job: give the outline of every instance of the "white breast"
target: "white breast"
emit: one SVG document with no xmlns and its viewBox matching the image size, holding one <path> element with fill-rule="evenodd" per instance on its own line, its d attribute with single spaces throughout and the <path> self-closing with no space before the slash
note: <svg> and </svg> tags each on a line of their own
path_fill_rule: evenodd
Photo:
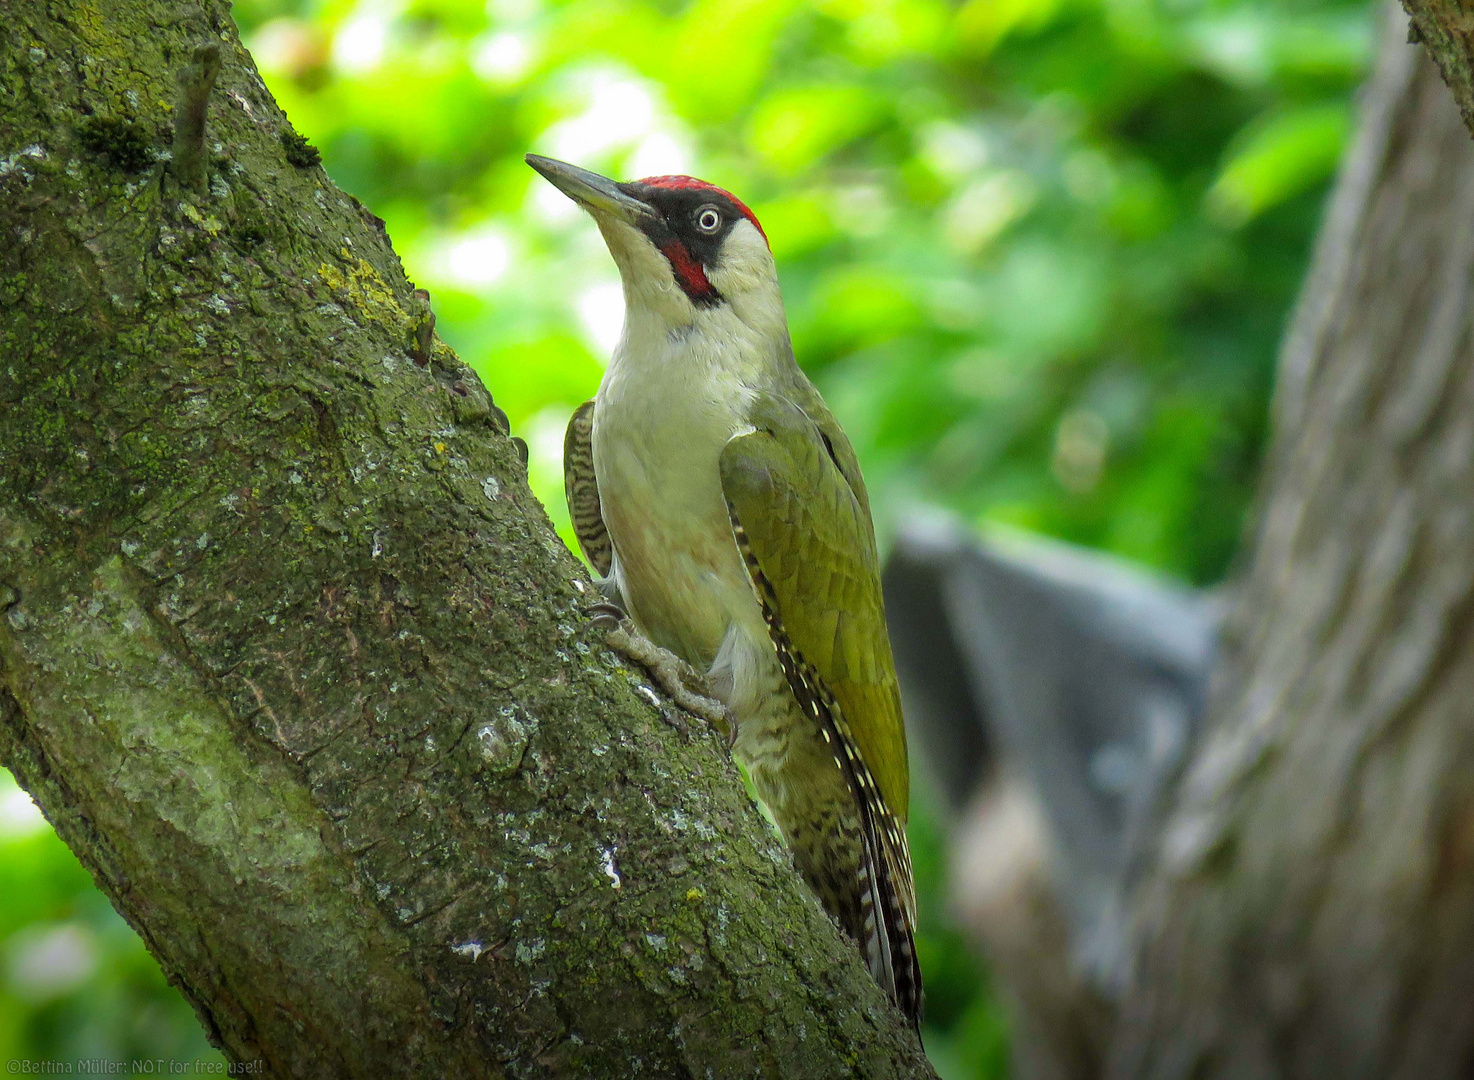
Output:
<svg viewBox="0 0 1474 1080">
<path fill-rule="evenodd" d="M 593 433 L 593 451 L 603 516 L 615 550 L 614 575 L 632 617 L 648 637 L 703 670 L 711 669 L 730 629 L 737 625 L 766 645 L 766 630 L 734 540 L 720 485 L 718 458 L 727 441 L 744 428 L 751 399 L 749 364 L 741 360 L 761 344 L 747 339 L 746 328 L 721 307 L 704 314 L 702 333 L 670 331 L 662 320 L 631 310 L 623 336 L 597 395 Z"/>
</svg>

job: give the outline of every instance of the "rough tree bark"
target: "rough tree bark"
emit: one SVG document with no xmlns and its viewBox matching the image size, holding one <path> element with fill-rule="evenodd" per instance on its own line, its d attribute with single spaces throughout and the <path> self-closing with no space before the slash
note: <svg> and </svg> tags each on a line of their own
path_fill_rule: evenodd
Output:
<svg viewBox="0 0 1474 1080">
<path fill-rule="evenodd" d="M 1466 0 L 1401 0 L 1412 21 L 1408 28 L 1408 40 L 1424 42 L 1453 93 L 1467 126 L 1474 134 L 1474 10 Z"/>
<path fill-rule="evenodd" d="M 1474 595 L 1474 147 L 1447 88 L 1423 49 L 1404 44 L 1406 20 L 1394 17 L 1282 359 L 1271 453 L 1253 561 L 1232 618 L 1208 736 L 1183 784 L 1153 875 L 1138 895 L 1143 941 L 1134 985 L 1124 1002 L 1109 1074 L 1119 1078 L 1436 1078 L 1466 1075 L 1474 1061 Z"/>
<path fill-rule="evenodd" d="M 4 0 L 0 23 L 0 754 L 198 1011 L 225 1052 L 277 1076 L 931 1076 L 917 1042 L 807 891 L 742 789 L 720 740 L 674 710 L 584 633 L 582 571 L 553 535 L 498 411 L 477 378 L 432 336 L 428 305 L 410 289 L 379 222 L 329 182 L 271 99 L 235 35 L 224 0 Z"/>
</svg>

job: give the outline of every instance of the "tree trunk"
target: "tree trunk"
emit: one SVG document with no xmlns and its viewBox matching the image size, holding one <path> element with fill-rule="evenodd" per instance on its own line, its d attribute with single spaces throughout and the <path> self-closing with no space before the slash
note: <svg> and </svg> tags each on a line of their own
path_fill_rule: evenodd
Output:
<svg viewBox="0 0 1474 1080">
<path fill-rule="evenodd" d="M 0 7 L 0 663 L 0 755 L 144 940 L 228 1055 L 273 1076 L 931 1076 L 917 1042 L 800 880 L 743 790 L 720 739 L 663 701 L 585 632 L 586 580 L 529 492 L 519 451 L 478 378 L 432 337 L 428 305 L 409 286 L 379 222 L 329 182 L 273 102 L 236 37 L 224 0 L 6 0 Z"/>
<path fill-rule="evenodd" d="M 1143 942 L 1133 986 L 1124 1001 L 1109 1074 L 1118 1078 L 1436 1078 L 1466 1075 L 1474 1058 L 1474 505 L 1474 151 L 1451 95 L 1423 50 L 1403 43 L 1406 21 L 1394 16 L 1281 363 L 1275 428 L 1253 561 L 1231 622 L 1207 737 L 1184 781 L 1153 872 L 1137 897 Z"/>
<path fill-rule="evenodd" d="M 1412 21 L 1408 28 L 1408 40 L 1425 43 L 1453 94 L 1467 126 L 1474 134 L 1474 12 L 1465 0 L 1401 0 Z"/>
</svg>

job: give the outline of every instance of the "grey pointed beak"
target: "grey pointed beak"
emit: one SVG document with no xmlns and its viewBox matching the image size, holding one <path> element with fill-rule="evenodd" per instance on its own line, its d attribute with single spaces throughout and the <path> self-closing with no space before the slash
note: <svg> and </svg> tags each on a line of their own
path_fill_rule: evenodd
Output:
<svg viewBox="0 0 1474 1080">
<path fill-rule="evenodd" d="M 656 214 L 653 208 L 621 190 L 615 181 L 590 171 L 553 159 L 530 153 L 525 156 L 526 162 L 557 188 L 591 212 L 611 215 L 632 224 Z"/>
</svg>

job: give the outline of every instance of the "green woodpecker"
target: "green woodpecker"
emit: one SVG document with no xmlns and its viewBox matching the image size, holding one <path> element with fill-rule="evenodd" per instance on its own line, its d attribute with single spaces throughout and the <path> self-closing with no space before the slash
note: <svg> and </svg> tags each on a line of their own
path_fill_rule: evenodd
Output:
<svg viewBox="0 0 1474 1080">
<path fill-rule="evenodd" d="M 801 873 L 828 911 L 858 944 L 874 977 L 914 1023 L 920 1022 L 921 980 L 914 949 L 915 901 L 906 828 L 909 784 L 905 730 L 883 610 L 877 552 L 865 486 L 850 442 L 794 359 L 774 263 L 765 234 L 751 210 L 726 191 L 684 175 L 620 183 L 561 162 L 529 154 L 528 163 L 593 216 L 621 274 L 625 306 L 623 331 L 595 398 L 574 413 L 565 445 L 565 480 L 575 530 L 586 556 L 642 635 L 702 673 L 735 722 L 733 748 L 783 833 Z"/>
</svg>

